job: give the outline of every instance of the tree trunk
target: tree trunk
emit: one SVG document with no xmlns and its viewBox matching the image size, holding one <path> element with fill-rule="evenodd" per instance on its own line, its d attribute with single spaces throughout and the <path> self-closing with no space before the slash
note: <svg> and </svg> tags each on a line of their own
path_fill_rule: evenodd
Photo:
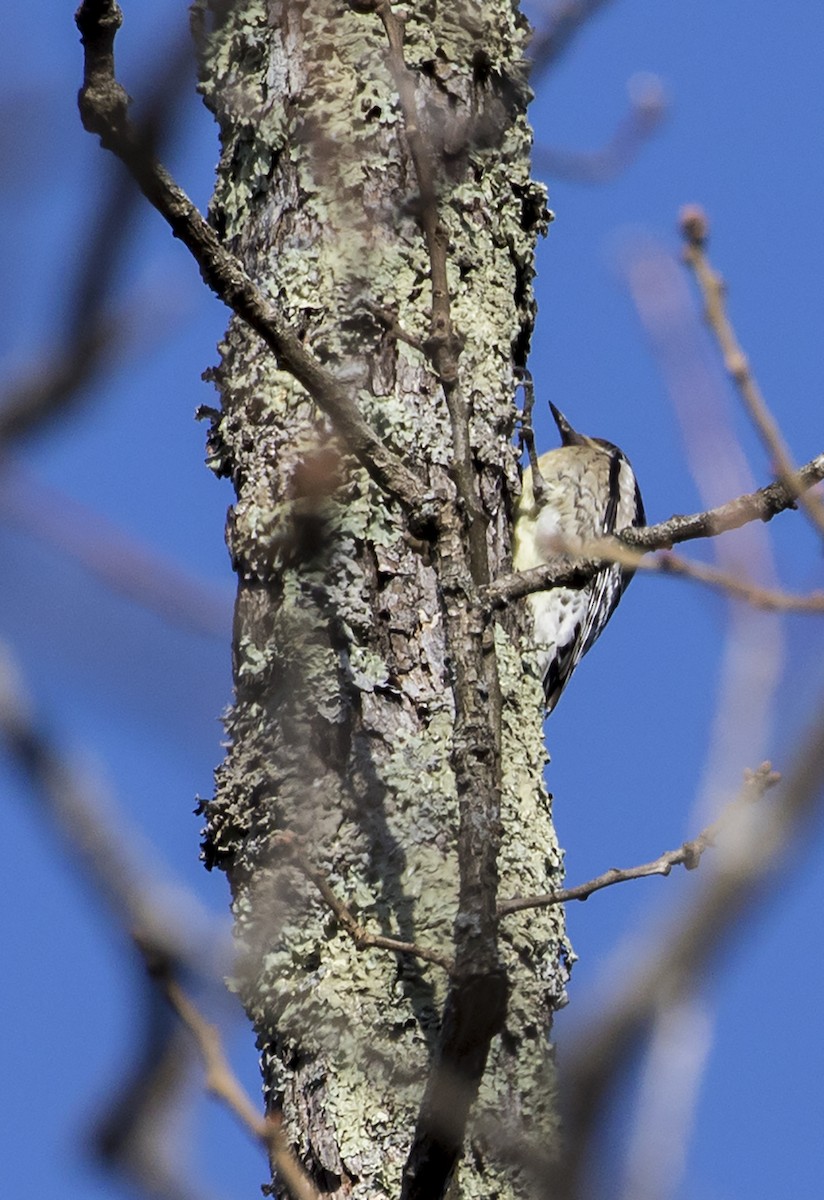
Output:
<svg viewBox="0 0 824 1200">
<path fill-rule="evenodd" d="M 433 1060 L 443 1055 L 443 1012 L 468 979 L 507 982 L 506 1024 L 488 1049 L 480 1032 L 477 1097 L 459 1177 L 463 1196 L 521 1196 L 525 1185 L 504 1160 L 515 1135 L 526 1130 L 545 1141 L 554 1128 L 548 1035 L 551 1013 L 564 989 L 566 945 L 560 911 L 550 908 L 505 918 L 489 952 L 495 898 L 558 886 L 561 866 L 542 775 L 541 693 L 521 640 L 526 619 L 520 609 L 481 623 L 466 595 L 509 566 L 512 498 L 518 487 L 513 370 L 524 362 L 533 322 L 533 243 L 546 224 L 545 193 L 529 177 L 524 21 L 507 0 L 413 6 L 402 32 L 405 69 L 398 68 L 378 3 L 240 1 L 200 11 L 203 91 L 220 124 L 222 153 L 211 217 L 222 236 L 314 354 L 348 384 L 365 419 L 443 501 L 452 538 L 410 529 L 402 507 L 382 493 L 306 394 L 245 325 L 231 321 L 213 377 L 222 398 L 210 439 L 211 465 L 237 488 L 226 535 L 239 580 L 234 641 L 235 704 L 225 720 L 230 745 L 206 811 L 206 862 L 226 869 L 232 890 L 239 956 L 235 986 L 259 1036 L 267 1109 L 281 1111 L 296 1152 L 320 1191 L 336 1197 L 398 1197 L 413 1139 L 426 1121 L 419 1111 Z M 451 377 L 435 347 L 432 246 L 444 233 L 455 372 Z M 430 196 L 414 156 L 417 137 L 434 174 Z M 376 946 L 366 932 L 415 945 L 423 954 Z M 438 229 L 426 240 L 435 195 Z"/>
</svg>

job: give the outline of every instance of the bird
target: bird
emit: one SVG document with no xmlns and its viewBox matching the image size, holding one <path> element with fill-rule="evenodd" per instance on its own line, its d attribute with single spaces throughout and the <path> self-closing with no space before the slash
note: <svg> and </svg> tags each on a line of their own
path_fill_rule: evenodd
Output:
<svg viewBox="0 0 824 1200">
<path fill-rule="evenodd" d="M 639 486 L 627 456 L 611 442 L 577 433 L 556 406 L 549 404 L 561 438 L 561 446 L 542 455 L 537 462 L 544 486 L 540 499 L 536 499 L 531 468 L 524 471 L 521 496 L 516 506 L 513 545 L 513 567 L 518 572 L 544 565 L 564 554 L 557 547 L 557 539 L 586 541 L 647 523 Z M 581 659 L 601 635 L 634 573 L 630 567 L 605 563 L 583 587 L 554 587 L 528 596 L 533 618 L 535 647 L 544 690 L 547 714 L 553 710 Z"/>
</svg>

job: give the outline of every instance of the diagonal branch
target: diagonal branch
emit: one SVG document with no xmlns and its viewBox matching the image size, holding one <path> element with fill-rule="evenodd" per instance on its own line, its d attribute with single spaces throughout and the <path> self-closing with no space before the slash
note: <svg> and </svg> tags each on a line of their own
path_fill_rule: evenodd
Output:
<svg viewBox="0 0 824 1200">
<path fill-rule="evenodd" d="M 288 831 L 280 831 L 274 839 L 278 845 L 286 847 L 291 851 L 301 871 L 314 885 L 342 928 L 347 932 L 359 950 L 371 947 L 385 949 L 394 953 L 416 957 L 439 966 L 449 974 L 455 966 L 447 956 L 414 943 L 370 932 L 359 922 L 345 902 L 339 898 L 323 873 L 312 865 L 301 847 L 296 835 Z"/>
<path fill-rule="evenodd" d="M 714 846 L 718 835 L 745 806 L 749 806 L 780 781 L 780 775 L 772 770 L 769 763 L 764 763 L 755 771 L 746 773 L 743 790 L 721 813 L 715 821 L 706 827 L 695 837 L 673 850 L 663 853 L 656 859 L 632 868 L 611 868 L 593 879 L 570 888 L 559 889 L 553 892 L 524 897 L 514 897 L 500 901 L 498 905 L 498 917 L 530 909 L 550 907 L 573 901 L 583 901 L 596 892 L 616 884 L 657 875 L 668 876 L 675 866 L 683 865 L 687 870 L 696 870 L 705 851 Z"/>
<path fill-rule="evenodd" d="M 782 482 L 775 482 L 753 493 L 746 494 L 713 509 L 687 516 L 678 515 L 658 524 L 640 528 L 628 528 L 620 532 L 617 541 L 645 553 L 655 550 L 668 549 L 675 544 L 699 538 L 712 537 L 757 520 L 768 521 L 781 512 L 795 507 L 795 495 Z M 547 565 L 503 576 L 484 589 L 483 600 L 491 608 L 499 608 L 512 601 L 538 591 L 560 586 L 580 587 L 587 583 L 598 568 L 598 561 L 571 562 L 563 558 Z M 796 488 L 808 489 L 824 479 L 824 452 L 799 469 L 796 474 Z"/>
<path fill-rule="evenodd" d="M 824 535 L 824 504 L 819 496 L 804 494 L 787 445 L 775 420 L 770 411 L 726 311 L 724 281 L 711 265 L 706 252 L 709 229 L 706 215 L 698 206 L 689 206 L 682 210 L 680 220 L 681 231 L 685 241 L 684 260 L 694 273 L 705 304 L 705 317 L 721 351 L 726 369 L 736 385 L 764 446 L 771 456 L 777 476 L 791 495 L 798 498 L 800 504 L 820 534 Z"/>
<path fill-rule="evenodd" d="M 195 258 L 203 279 L 217 297 L 255 330 L 274 353 L 279 366 L 293 376 L 308 392 L 355 457 L 382 489 L 410 510 L 417 530 L 430 530 L 437 520 L 437 503 L 421 479 L 390 450 L 363 417 L 350 392 L 304 346 L 246 272 L 239 260 L 226 250 L 191 200 L 150 152 L 128 116 L 129 98 L 115 77 L 114 40 L 123 18 L 116 0 L 84 0 L 75 17 L 85 51 L 84 80 L 78 100 L 84 128 L 100 137 L 101 144 L 124 162 L 144 194 Z"/>
<path fill-rule="evenodd" d="M 171 972 L 156 965 L 149 971 L 164 993 L 169 1003 L 181 1021 L 194 1037 L 206 1070 L 206 1085 L 209 1091 L 225 1105 L 266 1150 L 272 1167 L 293 1200 L 320 1200 L 319 1194 L 293 1153 L 283 1129 L 280 1114 L 261 1115 L 241 1085 L 227 1058 L 218 1029 L 206 1020 Z"/>
</svg>

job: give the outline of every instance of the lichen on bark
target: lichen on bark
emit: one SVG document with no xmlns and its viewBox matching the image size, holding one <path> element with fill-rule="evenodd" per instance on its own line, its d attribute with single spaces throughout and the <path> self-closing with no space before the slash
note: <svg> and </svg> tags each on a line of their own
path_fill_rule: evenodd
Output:
<svg viewBox="0 0 824 1200">
<path fill-rule="evenodd" d="M 429 549 L 408 533 L 403 515 L 354 462 L 311 401 L 246 327 L 232 320 L 212 375 L 222 401 L 209 438 L 212 468 L 233 478 L 237 496 L 226 534 L 238 581 L 234 647 L 236 700 L 226 719 L 228 751 L 206 805 L 206 861 L 225 868 L 231 884 L 239 954 L 235 985 L 259 1036 L 268 1105 L 282 1108 L 297 1152 L 319 1186 L 333 1196 L 397 1196 L 446 989 L 444 970 L 413 956 L 356 947 L 305 871 L 308 861 L 367 929 L 451 954 L 458 883 L 456 790 L 451 760 L 454 707 L 443 625 L 443 594 Z M 387 330 L 387 310 L 413 344 L 429 336 L 430 264 L 419 221 L 418 191 L 382 24 L 374 13 L 326 0 L 281 3 L 241 0 L 215 15 L 201 3 L 202 91 L 220 126 L 222 152 L 210 219 L 313 352 L 349 385 L 363 413 L 389 445 L 456 505 L 451 429 L 439 382 L 421 349 Z M 404 57 L 415 78 L 418 113 L 438 168 L 439 213 L 448 235 L 448 275 L 454 323 L 463 341 L 459 368 L 494 572 L 508 566 L 511 499 L 517 487 L 513 369 L 524 362 L 534 315 L 530 285 L 535 240 L 545 225 L 545 196 L 529 175 L 524 54 L 527 26 L 511 2 L 425 4 L 406 9 Z M 477 1107 L 479 1117 L 548 1134 L 554 1125 L 547 1037 L 551 1013 L 564 987 L 566 946 L 560 914 L 548 910 L 506 919 L 499 949 L 511 983 L 506 1031 L 495 1040 Z M 561 866 L 544 785 L 540 688 L 524 668 L 521 612 L 500 619 L 493 634 L 504 701 L 501 894 L 545 890 L 559 881 Z M 461 1195 L 516 1196 L 520 1185 L 498 1160 L 480 1120 L 460 1175 Z"/>
</svg>

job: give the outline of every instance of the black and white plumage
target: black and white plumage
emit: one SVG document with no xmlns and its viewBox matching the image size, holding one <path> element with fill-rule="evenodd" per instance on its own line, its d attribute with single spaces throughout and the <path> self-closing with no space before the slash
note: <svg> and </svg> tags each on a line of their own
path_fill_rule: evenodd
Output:
<svg viewBox="0 0 824 1200">
<path fill-rule="evenodd" d="M 645 523 L 644 507 L 632 467 L 623 452 L 612 443 L 578 434 L 555 407 L 550 405 L 563 445 L 539 457 L 538 464 L 545 486 L 540 506 L 534 498 L 531 469 L 524 472 L 522 493 L 517 507 L 514 531 L 513 566 L 520 571 L 547 564 L 559 555 L 557 539 L 585 541 Z M 553 709 L 580 660 L 594 644 L 608 622 L 634 572 L 618 565 L 604 565 L 583 588 L 558 587 L 528 596 L 533 615 L 535 639 L 548 712 Z"/>
</svg>

